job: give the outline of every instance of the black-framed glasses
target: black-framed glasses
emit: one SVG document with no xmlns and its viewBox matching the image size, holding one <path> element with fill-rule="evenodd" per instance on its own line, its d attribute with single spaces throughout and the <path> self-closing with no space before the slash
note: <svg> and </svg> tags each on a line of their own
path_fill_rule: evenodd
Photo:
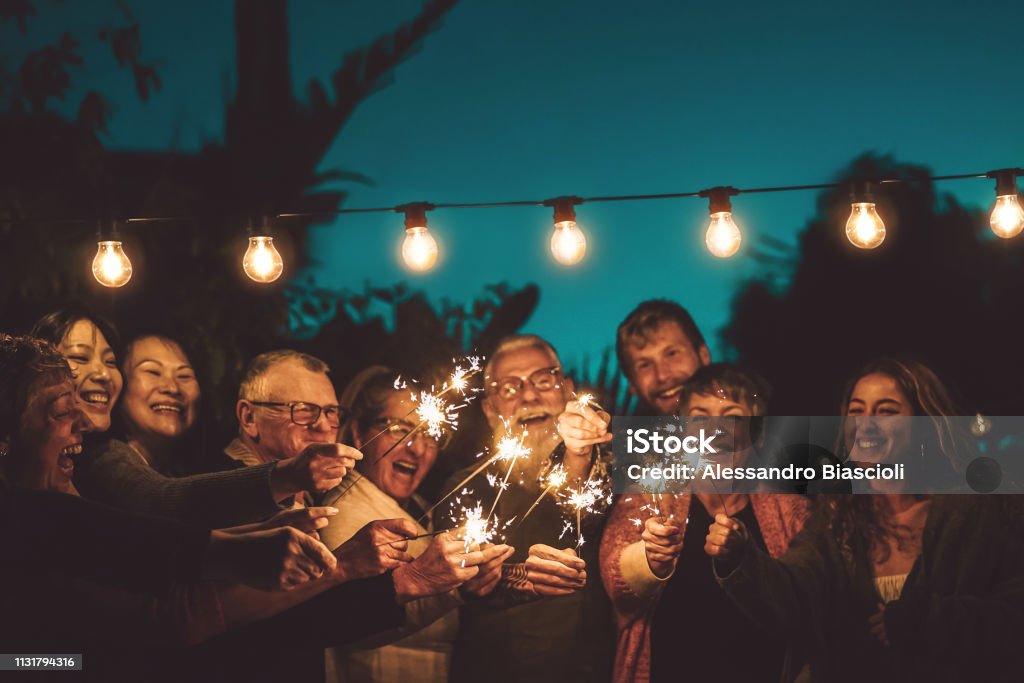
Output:
<svg viewBox="0 0 1024 683">
<path fill-rule="evenodd" d="M 441 450 L 445 449 L 451 442 L 453 436 L 451 430 L 443 429 L 440 437 L 432 436 L 422 428 L 414 433 L 409 433 L 417 426 L 401 418 L 387 417 L 382 417 L 372 423 L 384 425 L 384 429 L 390 437 L 396 441 L 407 439 L 411 442 L 418 440 L 426 447 Z"/>
<path fill-rule="evenodd" d="M 487 383 L 487 389 L 489 393 L 493 393 L 503 400 L 509 400 L 515 398 L 525 387 L 527 380 L 539 392 L 546 392 L 560 387 L 561 369 L 558 365 L 538 370 L 530 374 L 525 380 L 520 377 L 509 377 L 497 379 Z"/>
<path fill-rule="evenodd" d="M 254 405 L 265 407 L 271 407 L 288 408 L 290 412 L 290 418 L 293 423 L 299 426 L 309 427 L 317 423 L 322 413 L 331 428 L 338 428 L 343 417 L 347 417 L 347 411 L 338 405 L 321 406 L 317 404 L 302 401 L 282 402 L 256 401 L 248 401 Z"/>
</svg>

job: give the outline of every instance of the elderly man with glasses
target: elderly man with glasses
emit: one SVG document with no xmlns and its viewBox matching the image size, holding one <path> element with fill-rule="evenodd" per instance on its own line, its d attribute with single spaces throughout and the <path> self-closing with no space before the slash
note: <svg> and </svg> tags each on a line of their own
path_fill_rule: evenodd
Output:
<svg viewBox="0 0 1024 683">
<path fill-rule="evenodd" d="M 336 443 L 343 414 L 324 361 L 294 350 L 265 352 L 251 361 L 243 376 L 236 409 L 240 433 L 224 451 L 230 457 L 250 467 L 275 461 L 289 473 L 294 464 L 297 480 L 313 478 L 315 483 L 296 496 L 296 507 L 312 502 L 312 498 L 356 475 L 350 470 L 364 455 L 351 446 Z M 413 558 L 409 540 L 417 536 L 417 525 L 400 514 L 374 515 L 360 521 L 357 530 L 340 543 L 325 539 L 337 558 L 338 570 L 345 578 L 362 579 L 366 594 L 338 613 L 325 615 L 310 607 L 306 624 L 315 632 L 330 635 L 332 623 L 367 620 L 382 612 L 389 613 L 395 600 L 403 606 L 432 596 L 448 594 L 479 574 L 489 555 L 446 536 L 438 536 Z M 247 641 L 245 633 L 214 654 L 219 663 L 239 648 L 245 648 L 244 665 L 236 663 L 232 680 L 324 680 L 324 646 L 340 644 L 317 637 L 306 643 L 282 646 L 273 630 L 266 629 Z M 374 637 L 387 641 L 402 634 L 397 623 L 395 628 Z M 320 507 L 317 516 L 324 511 L 345 514 L 337 509 Z M 327 520 L 318 516 L 316 526 L 322 529 Z"/>
<path fill-rule="evenodd" d="M 583 546 L 576 548 L 575 515 L 558 504 L 557 495 L 546 495 L 525 519 L 524 515 L 547 487 L 546 476 L 555 468 L 564 468 L 567 476 L 565 487 L 581 486 L 585 481 L 606 476 L 600 444 L 610 440 L 610 434 L 602 434 L 586 442 L 560 435 L 559 420 L 575 396 L 573 383 L 565 374 L 555 349 L 536 335 L 519 335 L 502 340 L 484 369 L 485 396 L 481 405 L 492 431 L 492 451 L 504 437 L 520 438 L 530 454 L 516 460 L 507 485 L 494 510 L 506 543 L 516 548 L 512 557 L 504 563 L 498 587 L 485 597 L 468 597 L 462 609 L 460 631 L 455 648 L 451 681 L 479 681 L 483 670 L 491 681 L 607 681 L 614 647 L 611 609 L 596 573 L 603 515 L 585 514 L 583 521 Z M 440 519 L 458 518 L 460 508 L 480 502 L 484 511 L 490 510 L 510 463 L 504 461 L 495 463 L 466 484 L 457 504 L 442 511 Z M 480 464 L 452 476 L 443 490 L 448 491 Z M 590 416 L 606 433 L 608 415 Z M 575 423 L 565 415 L 566 428 Z M 574 525 L 567 533 L 567 521 Z"/>
</svg>

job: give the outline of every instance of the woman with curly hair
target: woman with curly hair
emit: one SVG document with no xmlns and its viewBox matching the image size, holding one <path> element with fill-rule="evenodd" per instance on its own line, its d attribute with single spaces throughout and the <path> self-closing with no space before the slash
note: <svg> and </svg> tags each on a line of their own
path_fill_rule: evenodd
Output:
<svg viewBox="0 0 1024 683">
<path fill-rule="evenodd" d="M 806 661 L 813 681 L 884 681 L 1007 680 L 1018 666 L 1015 650 L 1024 633 L 1024 542 L 1019 505 L 1014 497 L 909 494 L 890 487 L 877 495 L 820 496 L 806 526 L 782 555 L 774 559 L 749 542 L 749 533 L 741 521 L 719 514 L 710 526 L 705 550 L 712 558 L 719 583 L 742 610 L 787 636 L 792 645 L 789 662 Z M 956 430 L 949 393 L 932 370 L 917 362 L 882 359 L 869 364 L 848 383 L 841 406 L 847 418 L 840 439 L 847 460 L 854 468 L 898 459 L 924 458 L 945 477 L 956 469 L 968 441 Z M 787 673 L 791 680 L 796 673 L 794 666 Z"/>
</svg>

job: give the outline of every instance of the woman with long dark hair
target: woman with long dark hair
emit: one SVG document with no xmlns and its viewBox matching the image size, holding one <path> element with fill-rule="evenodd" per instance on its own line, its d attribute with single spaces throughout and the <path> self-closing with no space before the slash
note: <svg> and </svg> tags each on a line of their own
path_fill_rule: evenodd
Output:
<svg viewBox="0 0 1024 683">
<path fill-rule="evenodd" d="M 749 534 L 740 521 L 720 514 L 710 527 L 705 549 L 712 558 L 720 584 L 743 610 L 786 635 L 797 646 L 791 651 L 789 677 L 796 675 L 799 661 L 808 663 L 812 681 L 883 681 L 1006 680 L 1017 665 L 1015 649 L 1024 634 L 1024 543 L 1019 505 L 1014 497 L 911 494 L 891 489 L 879 495 L 819 496 L 807 525 L 781 557 L 772 558 L 748 542 Z M 947 472 L 956 470 L 967 441 L 956 430 L 949 393 L 935 374 L 918 362 L 884 359 L 870 363 L 849 382 L 841 404 L 846 419 L 841 440 L 847 459 L 854 467 L 916 456 Z"/>
</svg>

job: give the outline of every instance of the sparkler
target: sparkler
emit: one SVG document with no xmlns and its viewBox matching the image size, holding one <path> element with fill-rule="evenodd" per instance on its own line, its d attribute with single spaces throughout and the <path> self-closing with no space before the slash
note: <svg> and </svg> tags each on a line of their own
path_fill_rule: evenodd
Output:
<svg viewBox="0 0 1024 683">
<path fill-rule="evenodd" d="M 580 393 L 575 395 L 574 401 L 578 404 L 581 409 L 588 406 L 594 409 L 603 411 L 604 409 L 597 403 L 593 394 L 584 392 L 586 393 Z"/>
<path fill-rule="evenodd" d="M 429 517 L 432 512 L 444 502 L 458 491 L 488 466 L 497 461 L 501 456 L 500 452 L 487 459 L 478 467 L 451 490 L 441 498 L 417 520 L 421 522 Z"/>
<path fill-rule="evenodd" d="M 558 465 L 549 472 L 545 480 L 546 487 L 526 512 L 520 519 L 520 524 L 526 519 L 539 504 L 545 496 L 555 490 L 560 488 L 565 484 L 568 474 L 563 465 Z"/>
<path fill-rule="evenodd" d="M 482 357 L 471 356 L 464 359 L 468 364 L 465 368 L 460 364 L 456 364 L 450 377 L 442 386 L 441 390 L 434 394 L 434 387 L 429 391 L 421 391 L 418 398 L 414 392 L 411 397 L 418 405 L 403 417 L 407 418 L 415 412 L 421 422 L 407 432 L 398 443 L 400 443 L 424 426 L 428 426 L 428 433 L 439 438 L 442 433 L 442 424 L 450 424 L 453 431 L 457 425 L 453 411 L 463 408 L 466 404 L 451 406 L 443 398 L 453 391 L 465 396 L 469 386 L 468 379 L 483 370 L 480 364 Z M 390 430 L 382 429 L 363 442 L 363 448 Z M 407 388 L 408 384 L 399 377 L 394 384 L 395 390 Z"/>
<path fill-rule="evenodd" d="M 489 519 L 494 512 L 502 494 L 507 487 L 517 459 L 530 456 L 532 450 L 522 444 L 527 432 L 523 431 L 518 437 L 504 436 L 500 439 L 496 449 L 497 459 L 509 461 L 509 465 L 503 481 L 498 490 L 487 517 Z M 506 431 L 509 425 L 506 424 Z"/>
<path fill-rule="evenodd" d="M 482 506 L 479 502 L 474 508 L 461 508 L 465 518 L 462 525 L 464 545 L 468 554 L 469 548 L 475 545 L 482 545 L 491 541 L 497 532 L 498 520 L 491 524 L 488 517 L 483 517 Z"/>
<path fill-rule="evenodd" d="M 494 450 L 494 454 L 488 458 L 441 498 L 422 515 L 419 521 L 426 519 L 432 512 L 490 465 L 500 460 L 510 459 L 509 469 L 498 493 L 498 498 L 507 485 L 515 459 L 519 457 L 527 457 L 532 450 L 521 445 L 524 435 L 518 438 L 507 436 L 502 438 Z M 497 505 L 497 496 L 493 505 Z M 491 512 L 495 511 L 493 506 Z M 495 477 L 494 482 L 498 483 Z"/>
<path fill-rule="evenodd" d="M 612 495 L 603 491 L 601 481 L 592 479 L 586 482 L 577 489 L 573 489 L 563 496 L 564 503 L 575 510 L 577 537 L 577 548 L 581 547 L 584 542 L 581 523 L 583 511 L 596 513 L 595 505 L 607 496 L 609 503 Z M 563 531 L 563 536 L 572 524 L 567 524 Z"/>
</svg>

